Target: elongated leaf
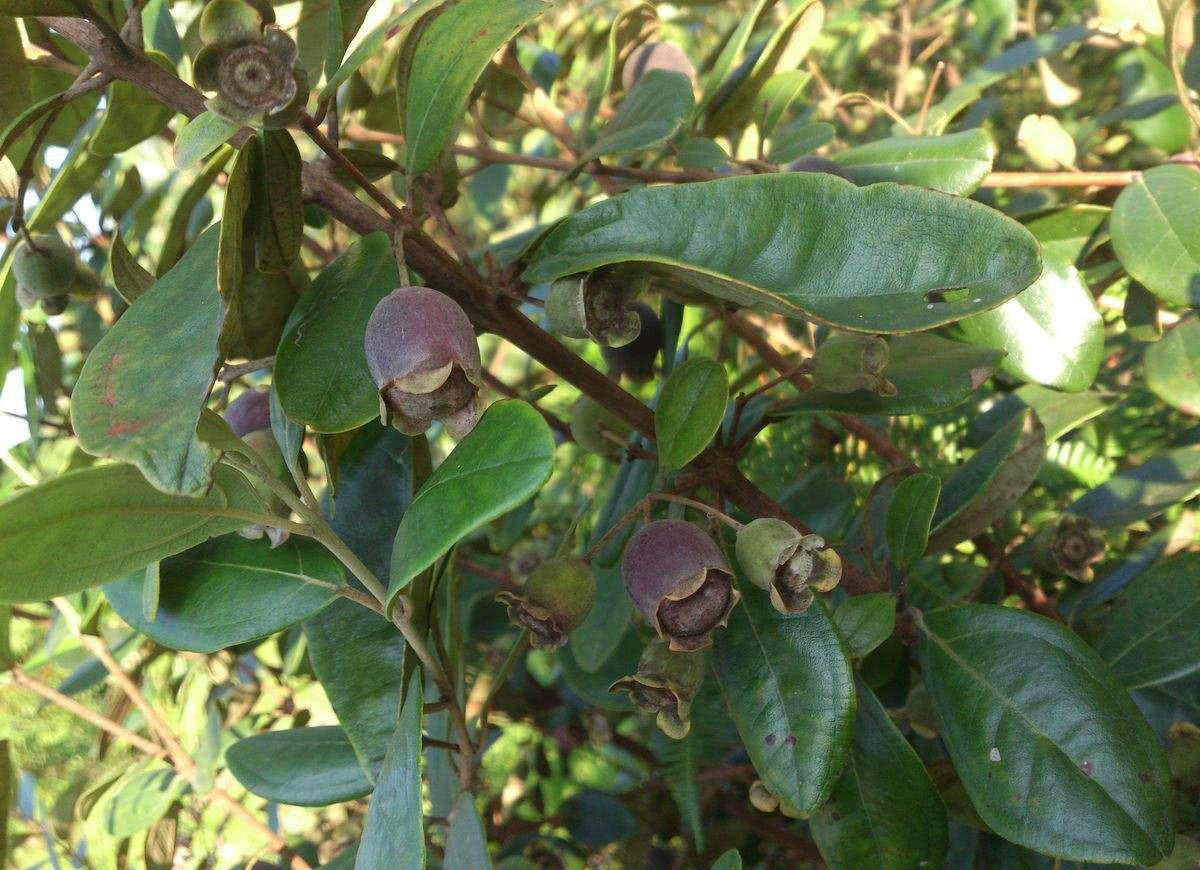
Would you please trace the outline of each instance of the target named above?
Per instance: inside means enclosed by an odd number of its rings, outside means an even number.
[[[421,672],[419,668],[413,672],[374,795],[370,803],[355,865],[356,870],[424,870],[426,849],[422,820],[422,695]]]
[[[773,412],[785,416],[793,413],[840,412],[864,415],[884,415],[895,416],[944,410],[961,404],[994,372],[1003,357],[1003,351],[975,347],[927,333],[899,336],[890,341],[889,361],[885,375],[896,387],[897,395],[889,397],[864,390],[848,393],[835,393],[817,388],[807,390],[795,399],[780,404]]]
[[[274,370],[274,385],[286,416],[319,432],[339,432],[354,429],[379,415],[378,391],[367,366],[363,339],[367,321],[377,302],[399,285],[399,277],[386,235],[380,232],[362,238],[320,273],[295,306],[281,339]]]
[[[600,132],[599,139],[578,159],[581,165],[599,157],[636,151],[663,142],[675,134],[693,107],[693,95],[691,81],[681,73],[662,70],[650,70],[640,78],[621,104],[613,118]]]
[[[1044,427],[1048,444],[1062,437],[1105,411],[1108,405],[1105,397],[1095,392],[1063,393],[1034,384],[1027,384],[998,400],[991,408],[972,423],[967,440],[969,446],[976,447],[983,443],[1024,408],[1033,408]]]
[[[0,578],[0,602],[36,601],[71,593],[113,580],[213,537],[232,532],[245,523],[215,514],[229,504],[229,487],[238,485],[230,474],[217,474],[217,484],[203,499],[167,495],[151,487],[137,469],[126,465],[104,465],[66,474],[24,492],[0,505],[0,563],[5,566]]]
[[[1026,491],[1036,478],[1046,452],[1045,432],[1035,413],[1027,410],[1012,419],[971,457],[943,486],[929,537],[928,552],[936,552],[981,532],[1001,517]]]
[[[933,474],[915,474],[898,483],[893,491],[886,516],[885,531],[887,541],[893,560],[900,569],[910,567],[926,550],[930,528],[941,490],[941,481]]]
[[[192,119],[182,128],[174,144],[176,166],[182,169],[187,168],[205,157],[229,139],[239,129],[239,125],[229,122],[209,110]]]
[[[1145,372],[1147,384],[1164,402],[1194,416],[1200,416],[1200,321],[1191,320],[1172,329],[1159,341],[1148,348],[1145,355]]]
[[[263,272],[284,272],[297,259],[303,235],[304,223],[301,176],[301,157],[290,132],[286,130],[273,130],[262,133],[261,149],[254,152],[260,160],[255,193],[252,199],[255,222],[257,266]]]
[[[241,284],[245,269],[243,256],[245,221],[250,204],[254,182],[254,170],[258,161],[257,152],[261,147],[258,138],[251,138],[243,145],[234,158],[227,178],[226,191],[219,234],[217,287],[221,298],[228,304],[235,296]]]
[[[743,583],[744,598],[731,614],[728,629],[716,632],[713,665],[727,706],[755,769],[766,787],[788,807],[803,816],[811,815],[829,796],[847,760],[855,706],[852,672],[846,649],[823,603],[818,600],[803,616],[782,615],[772,608],[765,595]]]
[[[131,148],[162,130],[174,115],[174,110],[158,100],[142,87],[125,81],[117,80],[110,86],[104,114],[88,146],[93,153],[101,155],[116,155]],[[175,65],[169,58],[158,52],[151,50],[146,53],[146,57],[171,75],[175,75]]]
[[[922,867],[942,867],[948,842],[946,809],[921,761],[870,689],[860,683],[857,692],[857,711],[850,762],[831,799],[811,820],[814,839],[831,870],[905,870]]]
[[[394,543],[388,592],[388,608],[413,578],[439,558],[467,534],[525,502],[537,492],[550,476],[555,443],[545,420],[532,406],[517,400],[498,402],[488,409],[470,434],[466,436],[420,488],[403,518]]]
[[[547,281],[607,265],[628,263],[655,276],[665,287],[702,292],[741,305],[864,331],[901,332],[922,330],[996,306],[1031,284],[1041,268],[1037,243],[1023,227],[983,205],[932,191],[888,184],[860,188],[828,174],[776,173],[635,190],[589,207],[563,221],[540,244],[524,277],[531,282]]]
[[[228,536],[201,545],[160,563],[158,608],[154,616],[146,616],[141,608],[142,572],[136,572],[105,587],[105,595],[118,614],[132,626],[168,648],[208,653],[267,636],[309,617],[331,603],[342,580],[342,570],[337,560],[316,542],[294,538],[273,550],[266,539],[249,540],[236,536]]]
[[[458,798],[447,834],[444,866],[449,870],[460,868],[464,870],[490,870],[492,863],[487,847],[486,837],[472,795],[465,792]]]
[[[1167,165],[1151,169],[1123,189],[1113,208],[1111,223],[1113,246],[1121,262],[1132,276],[1158,297],[1171,304],[1190,306],[1200,305],[1200,171],[1183,165]]]
[[[378,55],[389,40],[399,44],[415,21],[431,9],[442,4],[446,0],[418,0],[401,12],[387,18],[356,44],[334,73],[328,76],[328,80],[318,96],[318,102],[325,103],[370,57]]]
[[[7,127],[12,120],[17,118],[34,102],[30,73],[20,32],[15,21],[11,19],[0,19],[0,58],[5,74],[0,81],[0,118],[5,119],[3,123]]]
[[[358,798],[370,793],[372,785],[364,773],[344,732],[337,726],[322,726],[267,732],[237,741],[226,750],[226,761],[230,771],[246,789],[261,797],[288,805],[320,807]]]
[[[82,17],[88,14],[67,0],[0,0],[0,14],[5,14],[19,16],[39,16],[43,15],[73,17]],[[91,9],[91,3],[84,3],[84,9]]]
[[[131,304],[155,284],[155,277],[135,259],[118,231],[114,236],[109,253],[109,264],[116,289],[127,303]]]
[[[724,418],[729,392],[725,371],[720,364],[710,359],[698,357],[688,360],[673,370],[664,385],[655,412],[655,428],[658,439],[660,467],[669,471],[681,468],[702,452],[712,439]]]
[[[975,809],[990,828],[1007,840],[1049,855],[1080,861],[1152,865],[1170,853],[1174,836],[1171,815],[1170,774],[1158,740],[1116,679],[1092,649],[1058,624],[1028,612],[994,606],[973,605],[926,614],[920,626],[920,661],[945,745]]]
[[[593,564],[597,588],[596,600],[583,623],[570,635],[569,642],[575,660],[581,669],[590,673],[597,671],[614,653],[633,617],[633,605],[621,579],[619,565],[603,566]]]
[[[151,483],[166,492],[203,493],[212,480],[214,453],[195,436],[196,425],[209,390],[218,353],[217,341],[222,323],[222,309],[216,286],[217,228],[206,231],[178,263],[138,300],[100,341],[85,362],[71,400],[72,420],[81,447],[92,454],[135,463]]]
[[[148,828],[165,815],[172,804],[187,787],[186,782],[176,775],[175,771],[168,768],[156,767],[135,772],[123,778],[111,789],[105,793],[97,811],[101,814],[105,831],[114,837],[125,838]]]
[[[896,599],[891,593],[880,592],[853,596],[846,599],[833,613],[833,619],[852,657],[861,658],[866,656],[892,635],[895,624]]]
[[[449,143],[464,114],[472,88],[495,52],[548,7],[542,0],[514,0],[498,5],[492,0],[463,0],[446,8],[422,33],[415,48],[405,98],[405,121],[407,174],[411,178],[432,168],[441,152]]]
[[[992,168],[995,155],[995,146],[989,134],[980,128],[942,136],[909,136],[889,138],[868,143],[837,154],[835,160],[856,184],[869,184],[886,181],[917,185],[953,194],[964,195],[974,192]]]
[[[1152,518],[1175,504],[1188,499],[1200,492],[1200,445],[1191,445],[1166,452],[1119,474],[1087,492],[1067,508],[1069,512],[1088,518],[1101,528],[1115,528]]]
[[[1133,579],[1117,599],[1096,643],[1096,649],[1122,683],[1131,690],[1152,686],[1189,676],[1200,670],[1200,570],[1200,554],[1186,553],[1172,557]]]
[[[756,113],[755,120],[760,127],[760,134],[764,137],[769,137],[785,113],[795,101],[800,98],[811,79],[811,74],[797,69],[793,69],[777,73],[766,81],[759,96],[759,103],[763,109]],[[714,142],[710,139],[697,139],[702,142]],[[719,165],[724,160],[718,160],[713,166]]]
[[[1005,351],[1007,355],[1001,365],[1003,369],[1018,378],[1069,392],[1083,391],[1094,382],[1104,355],[1104,326],[1087,285],[1075,265],[1046,253],[1043,273],[1033,285],[996,309],[963,320],[957,325],[964,337],[973,344]]]

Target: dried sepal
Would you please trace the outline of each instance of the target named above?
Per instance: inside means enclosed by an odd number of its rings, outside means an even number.
[[[580,626],[590,611],[596,597],[596,585],[590,566],[581,560],[573,557],[555,557],[542,564],[532,572],[519,593],[501,592],[495,598],[507,607],[508,616],[513,623],[529,631],[532,647],[543,650],[553,650],[565,645],[571,632]]]
[[[829,335],[818,348],[812,360],[811,368],[814,381],[820,387],[831,392],[844,393],[866,390],[885,397],[896,396],[896,387],[884,375],[889,359],[889,348],[887,342],[878,336],[844,332],[836,332]]]
[[[735,550],[737,559],[747,580],[768,592],[773,606],[782,613],[803,613],[812,605],[815,592],[828,592],[837,586],[841,576],[841,560],[835,551],[826,547],[820,535],[804,535],[783,520],[767,517],[757,519],[742,527],[737,534]]]
[[[609,688],[610,693],[628,692],[633,705],[655,715],[657,727],[666,735],[674,739],[683,739],[691,729],[690,712],[695,695],[703,681],[704,671],[704,659],[701,653],[672,650],[667,641],[653,640],[644,649],[636,673],[616,680]]]

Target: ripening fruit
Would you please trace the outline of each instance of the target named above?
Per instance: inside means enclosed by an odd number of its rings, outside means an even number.
[[[824,541],[819,535],[803,535],[787,522],[766,516],[755,520],[739,529],[736,540],[736,557],[746,579],[768,592],[773,606],[782,613],[803,613],[811,606],[815,591],[830,592],[839,582],[841,574],[841,561],[836,552],[825,547]]]
[[[602,347],[602,355],[608,367],[610,376],[618,379],[623,376],[635,381],[649,380],[654,374],[654,364],[662,345],[662,325],[658,316],[650,306],[639,301],[629,307],[640,323],[636,339],[619,347]]]
[[[271,429],[269,393],[264,390],[248,390],[240,395],[226,407],[223,417],[238,437],[243,437],[252,432]]]
[[[609,688],[610,693],[628,692],[632,704],[655,715],[657,725],[662,732],[673,739],[682,739],[690,730],[690,712],[693,700],[704,678],[704,655],[696,652],[673,651],[667,642],[657,639],[650,642],[644,650],[635,673],[617,680]]]
[[[36,234],[31,236],[32,244],[23,238],[18,242],[13,258],[12,271],[16,282],[25,288],[28,293],[41,299],[67,294],[75,282],[80,263],[74,250],[56,234]]]
[[[481,413],[482,366],[475,333],[464,310],[448,296],[426,287],[400,287],[377,304],[368,323],[364,339],[368,366],[379,388],[381,401],[391,415],[393,425],[405,434],[414,435],[425,432],[434,420],[441,420],[453,437],[460,438],[473,428]]]
[[[520,593],[500,592],[495,599],[507,606],[508,616],[513,623],[529,631],[531,645],[537,649],[550,651],[565,645],[571,632],[580,626],[590,611],[596,596],[596,585],[590,566],[580,559],[572,557],[555,557],[543,563],[530,574]]]
[[[792,172],[805,172],[831,174],[846,180],[850,180],[843,168],[835,162],[826,158],[815,155],[805,155],[787,164],[786,170]]]
[[[696,72],[689,58],[679,46],[669,42],[647,42],[633,50],[626,61],[622,73],[622,83],[625,90],[630,90],[645,73],[651,70],[663,70],[685,74],[694,85],[696,81]]]
[[[70,301],[70,296],[65,294],[44,297],[40,300],[42,309],[46,314],[51,316],[61,314],[67,309]]]
[[[730,612],[741,596],[732,584],[732,571],[722,551],[709,535],[693,524],[679,520],[659,520],[644,526],[630,540],[623,557],[622,574],[625,585],[637,609],[672,650],[693,651],[711,645],[713,629],[726,625]]]

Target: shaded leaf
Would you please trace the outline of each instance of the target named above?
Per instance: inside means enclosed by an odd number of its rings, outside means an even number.
[[[1183,165],[1164,165],[1148,170],[1122,190],[1113,208],[1110,223],[1113,246],[1122,264],[1135,279],[1160,298],[1173,305],[1200,306],[1200,171]]]
[[[335,725],[264,732],[235,742],[226,749],[226,761],[230,772],[249,791],[268,800],[290,805],[320,807],[362,797],[372,791],[372,785],[364,773],[344,732]]]
[[[101,815],[105,831],[113,837],[126,838],[148,828],[165,815],[173,803],[187,788],[187,783],[170,768],[155,767],[150,769],[138,771],[124,777],[105,793],[96,809]]]
[[[262,147],[254,152],[259,161],[255,175],[257,181],[251,201],[255,223],[257,267],[263,272],[283,272],[298,259],[304,226],[303,201],[301,177],[301,157],[290,132],[286,129],[264,131],[260,139]]]
[[[1147,384],[1162,401],[1190,415],[1200,416],[1200,321],[1188,320],[1172,329],[1159,341],[1149,347],[1145,354],[1145,374]]]
[[[687,360],[672,371],[663,386],[655,411],[655,422],[660,466],[667,472],[680,469],[702,452],[716,433],[724,417],[729,396],[729,390],[724,367],[711,359],[696,357]]]
[[[691,81],[683,74],[665,70],[653,69],[642,75],[620,105],[613,117],[600,132],[598,140],[579,158],[579,166],[599,157],[636,151],[663,142],[675,134],[693,107],[693,95]]]
[[[444,859],[445,870],[490,870],[492,864],[483,827],[474,803],[474,798],[469,792],[463,792],[457,800],[447,835]]]
[[[1169,451],[1124,471],[1084,494],[1066,509],[1071,513],[1086,517],[1103,529],[1120,527],[1151,518],[1200,492],[1200,445],[1190,445]]]
[[[885,535],[893,561],[901,569],[909,567],[923,555],[926,549],[931,525],[941,489],[941,482],[935,475],[922,473],[913,475],[901,481],[893,490],[885,521]]]
[[[861,658],[866,656],[893,634],[895,623],[896,599],[891,593],[879,592],[852,596],[845,599],[833,612],[833,619],[852,657]]]
[[[229,122],[209,110],[192,119],[181,129],[174,144],[176,166],[181,169],[189,167],[208,155],[225,142],[240,129],[239,125]]]
[[[328,75],[328,79],[318,96],[318,103],[325,103],[366,61],[380,52],[389,41],[399,45],[414,22],[431,9],[442,4],[446,0],[416,0],[412,5],[386,19],[357,43],[333,73]]]
[[[151,288],[155,282],[156,278],[135,259],[128,248],[119,230],[114,236],[109,251],[109,265],[114,285],[118,292],[127,303],[131,304]]]
[[[663,288],[705,293],[736,304],[863,331],[902,332],[922,330],[991,308],[1028,286],[1041,270],[1037,242],[1021,225],[977,203],[918,188],[886,184],[860,188],[832,175],[812,173],[774,173],[725,179],[693,184],[642,188],[599,202],[564,220],[540,243],[524,276],[530,282],[549,281],[609,264],[629,264],[661,281]]]

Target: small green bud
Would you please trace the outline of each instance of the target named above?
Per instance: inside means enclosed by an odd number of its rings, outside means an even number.
[[[883,376],[889,360],[889,349],[886,341],[877,336],[843,332],[836,332],[830,334],[818,348],[812,360],[812,375],[817,386],[831,392],[844,393],[866,390],[888,397],[896,395],[896,387]]]
[[[262,30],[264,22],[262,17],[256,9],[244,0],[212,0],[205,7],[201,15],[200,24],[200,35],[202,43],[206,45],[245,41],[257,38]]]
[[[13,257],[12,269],[15,280],[32,294],[40,298],[58,296],[69,292],[75,282],[79,265],[79,260],[74,250],[56,234],[34,234],[29,241],[23,238],[18,242]]]
[[[1094,578],[1093,565],[1103,559],[1106,551],[1106,542],[1103,535],[1090,519],[1065,513],[1056,524],[1040,529],[1034,539],[1038,565],[1045,570],[1063,574],[1084,583],[1090,583]]]
[[[590,397],[581,396],[572,407],[570,427],[573,438],[580,447],[586,451],[608,457],[618,457],[622,451],[622,443],[627,441],[631,430],[629,426]]]
[[[692,702],[704,678],[704,659],[701,653],[672,650],[666,641],[657,639],[650,642],[644,650],[635,674],[616,680],[609,689],[610,693],[628,692],[632,703],[639,708],[656,715],[656,724],[663,733],[674,739],[682,739],[690,731],[690,713]]]
[[[835,588],[841,577],[841,559],[833,550],[826,548],[824,540],[819,535],[804,535],[789,524],[779,519],[764,517],[755,520],[738,530],[735,549],[737,559],[748,581],[768,592],[773,606],[782,613],[803,613],[811,606],[815,591],[826,592]]]
[[[582,276],[574,276],[556,281],[549,290],[544,309],[552,332],[569,337],[582,339],[589,338],[605,346],[618,347],[632,342],[639,334],[641,327],[640,318],[629,307],[631,295],[620,287],[609,272],[598,270]]]
[[[596,585],[590,566],[578,558],[566,556],[552,558],[541,565],[530,574],[520,593],[500,592],[495,599],[507,606],[509,619],[515,624],[529,630],[533,648],[544,650],[554,650],[566,644],[570,633],[580,626],[591,609],[596,595]]]

